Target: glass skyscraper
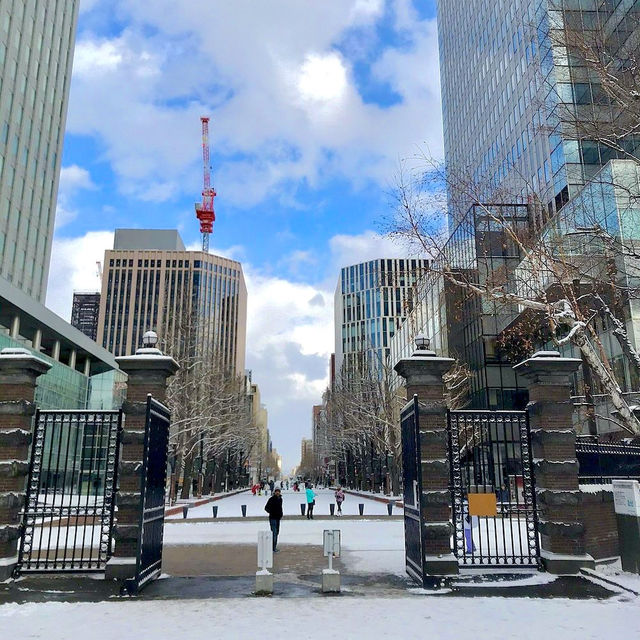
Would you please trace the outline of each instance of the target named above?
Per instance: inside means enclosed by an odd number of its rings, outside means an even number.
[[[590,138],[586,127],[580,127],[580,122],[612,119],[612,109],[594,73],[567,43],[572,41],[566,34],[586,34],[587,40],[595,33],[623,60],[625,48],[636,47],[640,9],[634,0],[474,0],[464,3],[459,0],[438,0],[438,16],[446,167],[453,185],[449,192],[451,216],[463,217],[470,204],[469,190],[473,189],[476,202],[498,201],[528,203],[534,198],[542,205],[534,210],[538,227],[564,206],[610,159],[640,156],[640,136],[632,135],[620,142],[620,150]],[[454,188],[458,181],[468,185],[463,196]]]
[[[42,303],[45,298],[56,208],[57,193],[72,66],[79,0],[1,0],[0,5],[0,276]]]
[[[391,340],[411,310],[418,280],[428,266],[428,261],[423,259],[378,259],[342,268],[335,293],[335,339],[336,373],[345,375],[363,373],[367,367],[380,371],[389,357]]]

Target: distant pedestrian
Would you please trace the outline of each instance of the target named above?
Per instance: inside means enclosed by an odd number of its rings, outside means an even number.
[[[274,479],[269,482],[269,486],[272,494],[273,494],[275,485]]]
[[[280,527],[280,522],[283,516],[283,502],[280,489],[275,489],[274,494],[270,497],[265,506],[265,510],[269,515],[269,522],[273,537],[273,551],[278,552],[277,543]]]
[[[315,498],[316,496],[310,484],[306,489],[307,513],[307,519],[313,519],[313,508],[315,505]]]
[[[289,490],[289,480],[287,480],[286,483],[286,489]]]
[[[342,504],[345,498],[345,496],[344,492],[341,487],[338,487],[338,488],[335,493],[335,497],[337,508],[337,515],[343,515],[342,510]]]

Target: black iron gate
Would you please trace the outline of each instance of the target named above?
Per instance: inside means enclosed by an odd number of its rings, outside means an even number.
[[[454,533],[453,548],[460,565],[467,567],[512,567],[516,566],[539,567],[539,545],[528,415],[526,411],[497,411],[463,410],[449,412],[448,421],[450,466]]]
[[[419,435],[419,410],[418,399],[415,395],[412,400],[405,406],[401,414],[401,434],[402,448],[404,513],[406,570],[416,580],[423,584],[425,573],[421,529],[421,508],[422,480],[420,458]]]
[[[111,554],[115,491],[122,415],[121,411],[37,411],[35,418],[34,435],[22,527],[22,535],[16,574],[31,572],[85,572],[102,571]]]
[[[161,574],[164,519],[170,413],[168,409],[149,395],[147,399],[145,436],[141,482],[142,503],[135,577],[125,583],[124,590],[129,593],[135,593]]]

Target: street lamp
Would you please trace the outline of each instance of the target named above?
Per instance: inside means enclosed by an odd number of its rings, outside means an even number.
[[[137,355],[162,355],[162,353],[157,347],[158,340],[158,336],[155,331],[149,330],[144,333],[142,337],[142,348],[138,349],[136,352]]]
[[[148,348],[154,348],[158,341],[158,337],[156,332],[149,330],[144,333],[142,339],[143,347]]]
[[[415,336],[414,340],[416,347],[418,355],[436,355],[430,348],[430,343],[431,341],[429,337],[422,333]]]

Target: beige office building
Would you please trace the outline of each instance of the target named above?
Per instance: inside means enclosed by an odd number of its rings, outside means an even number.
[[[187,251],[177,231],[169,230],[140,230],[118,229],[115,234],[114,249],[105,252],[105,257],[98,328],[98,343],[117,356],[133,354],[141,345],[143,333],[149,330],[157,331],[162,343],[169,336],[178,337],[184,334],[187,326],[196,326],[198,348],[221,359],[223,365],[236,374],[243,374],[245,362],[247,307],[247,292],[241,264],[236,261],[198,251]]]
[[[70,83],[79,0],[1,0],[0,5],[0,275],[15,287],[41,303],[45,298],[53,234],[59,176]]]

